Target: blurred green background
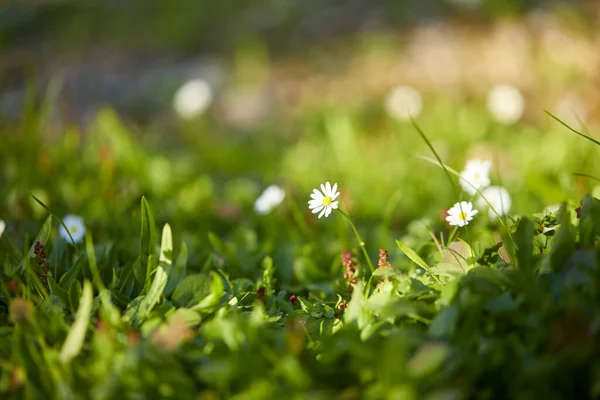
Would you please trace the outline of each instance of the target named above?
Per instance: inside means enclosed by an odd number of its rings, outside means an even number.
[[[566,200],[577,202],[585,192],[599,192],[593,180],[573,176],[573,172],[594,174],[599,166],[598,150],[545,115],[546,109],[596,138],[600,97],[599,6],[595,1],[448,0],[444,1],[184,1],[81,2],[42,0],[6,2],[0,7],[0,109],[2,145],[0,149],[0,213],[14,236],[24,236],[29,224],[36,227],[45,212],[28,194],[29,190],[59,214],[82,214],[97,240],[123,239],[123,248],[137,241],[140,196],[147,196],[160,223],[168,221],[193,249],[206,248],[206,232],[242,238],[249,249],[282,249],[290,236],[308,242],[316,227],[328,238],[321,246],[339,250],[342,224],[313,219],[306,207],[310,190],[326,180],[340,183],[342,205],[365,230],[375,254],[377,246],[393,247],[393,238],[406,231],[409,221],[425,218],[430,226],[443,225],[442,212],[456,201],[442,170],[417,157],[431,154],[408,118],[409,113],[418,121],[445,163],[460,171],[469,157],[493,160],[492,183],[506,186],[513,199],[512,212],[530,214]],[[256,197],[272,182],[283,186],[288,194],[285,204],[273,212],[287,221],[284,231],[275,216],[256,216],[252,209]],[[199,264],[202,253],[190,252]]]

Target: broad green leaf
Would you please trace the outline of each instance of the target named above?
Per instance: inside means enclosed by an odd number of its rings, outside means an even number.
[[[204,274],[193,274],[186,277],[178,283],[171,297],[174,304],[178,307],[188,308],[197,304],[206,297],[211,294],[211,276]]]
[[[68,363],[79,354],[83,345],[87,329],[90,319],[93,300],[93,295],[92,284],[86,280],[83,286],[83,292],[79,303],[79,307],[76,314],[75,320],[69,332],[61,350],[59,356],[60,361],[64,364]]]

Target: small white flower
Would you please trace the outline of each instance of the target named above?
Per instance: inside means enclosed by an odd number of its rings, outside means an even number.
[[[81,217],[69,214],[64,217],[63,221],[72,237],[75,243],[79,243],[83,240],[86,230],[83,220]],[[62,238],[66,241],[71,242],[68,234],[64,227],[61,224],[59,228],[59,233]]]
[[[423,100],[419,91],[412,87],[408,86],[399,86],[392,90],[388,95],[385,101],[385,109],[389,115],[399,120],[404,121],[408,120],[412,117],[417,117],[421,112],[423,105]]]
[[[213,95],[210,85],[204,79],[192,79],[183,84],[176,92],[173,101],[173,106],[177,114],[184,119],[192,119],[199,116],[208,108],[212,101]]]
[[[524,114],[525,106],[525,101],[523,96],[520,91],[516,87],[508,85],[497,85],[492,88],[489,93],[487,99],[487,106],[490,113],[498,122],[505,124],[512,124],[518,122]]]
[[[490,161],[486,160],[472,159],[474,160],[468,160],[464,170],[461,172],[459,181],[464,191],[472,195],[473,195],[479,190],[490,185],[489,172],[492,165]]]
[[[321,218],[324,214],[327,218],[333,210],[338,208],[338,201],[334,201],[340,194],[337,190],[337,182],[332,186],[331,186],[330,181],[320,185],[321,191],[315,188],[310,196],[311,198],[308,203],[312,213],[317,213],[320,211],[318,218]]]
[[[490,186],[481,191],[482,198],[478,199],[478,206],[483,208],[488,206],[489,210],[489,216],[491,219],[495,218],[499,215],[501,216],[507,214],[509,211],[512,203],[511,198],[508,192],[504,187],[494,186]],[[492,208],[489,208],[490,204]]]
[[[468,224],[468,222],[472,220],[474,215],[478,214],[478,210],[473,209],[473,206],[471,202],[463,201],[455,204],[448,212],[446,219],[450,225],[462,227]]]
[[[286,194],[283,189],[276,185],[269,185],[263,192],[256,200],[254,206],[256,213],[261,214],[268,214],[284,200]]]
[[[0,220],[0,238],[1,238],[4,232],[6,227],[6,223],[2,220]]]

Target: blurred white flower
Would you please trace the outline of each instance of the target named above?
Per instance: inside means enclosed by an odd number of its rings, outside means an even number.
[[[490,186],[481,191],[482,198],[478,199],[478,205],[482,208],[489,208],[488,213],[490,218],[493,219],[499,215],[501,216],[507,214],[510,210],[512,203],[511,198],[508,192],[504,187],[496,186]],[[490,204],[492,208],[489,209]]]
[[[83,240],[86,230],[83,220],[81,217],[69,214],[64,217],[63,221],[72,237],[75,243],[79,243]],[[71,242],[68,234],[64,227],[61,224],[59,228],[59,233],[62,238],[66,241]]]
[[[340,194],[337,190],[337,182],[332,187],[329,181],[325,183],[320,185],[321,193],[318,189],[314,189],[312,194],[310,196],[312,200],[308,200],[309,208],[314,213],[321,211],[318,218],[321,218],[324,214],[327,218],[333,210],[338,208],[338,201],[334,201]]]
[[[487,106],[490,113],[494,119],[503,124],[512,124],[518,122],[524,114],[525,106],[525,100],[519,89],[510,85],[496,85],[489,91],[487,98]]]
[[[283,189],[276,185],[269,185],[263,192],[256,200],[254,206],[255,212],[259,214],[268,214],[284,200],[286,194]]]
[[[211,104],[213,97],[211,86],[204,79],[192,79],[183,84],[174,95],[173,104],[174,109],[179,116],[184,119],[191,119],[200,116]]]
[[[6,227],[6,223],[2,220],[0,220],[0,238],[1,238],[4,232]]]
[[[478,210],[473,209],[473,204],[470,202],[463,201],[455,204],[452,208],[448,210],[448,215],[446,219],[450,225],[462,227],[468,224],[478,212]]]
[[[465,168],[461,173],[459,181],[464,191],[473,196],[477,191],[490,185],[489,172],[492,165],[490,161],[486,160],[473,159],[467,161]]]
[[[391,91],[386,98],[385,103],[385,108],[388,114],[394,118],[403,121],[409,120],[412,117],[417,117],[421,112],[423,105],[423,100],[419,91],[412,87],[408,86],[399,86]]]

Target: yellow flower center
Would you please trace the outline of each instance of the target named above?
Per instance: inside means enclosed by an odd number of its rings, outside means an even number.
[[[459,215],[459,219],[463,221],[466,221],[467,219],[467,214],[465,212],[461,212]]]
[[[73,234],[77,233],[77,229],[78,230],[76,226],[71,226],[69,230],[71,234]]]
[[[328,196],[322,199],[322,204],[326,206],[330,205],[332,202],[332,198]]]

